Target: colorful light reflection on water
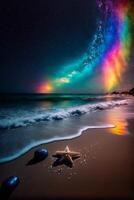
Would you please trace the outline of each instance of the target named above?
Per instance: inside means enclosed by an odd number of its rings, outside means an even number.
[[[117,135],[124,136],[129,134],[128,128],[127,115],[124,111],[123,108],[118,108],[114,111],[116,112],[112,112],[109,110],[106,115],[106,121],[107,119],[108,123],[116,125],[115,126],[115,127],[111,129],[110,128],[110,133],[115,134],[113,135]]]

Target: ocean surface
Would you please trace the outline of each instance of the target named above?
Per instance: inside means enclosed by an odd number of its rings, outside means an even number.
[[[76,137],[81,135],[82,131],[91,128],[112,128],[116,125],[111,121],[107,120],[107,117],[102,117],[103,111],[106,110],[111,110],[116,107],[124,106],[128,104],[128,97],[120,96],[110,96],[100,95],[80,94],[75,95],[67,94],[69,95],[61,94],[42,95],[30,94],[9,94],[5,95],[1,95],[0,102],[0,163],[6,162],[14,159],[20,156],[25,153],[32,148],[40,144],[51,142],[58,140],[68,139]]]

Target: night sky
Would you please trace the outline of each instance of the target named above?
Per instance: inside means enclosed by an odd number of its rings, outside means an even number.
[[[21,1],[15,0],[6,0],[1,2],[0,9],[0,52],[0,92],[37,92],[37,87],[41,82],[49,79],[49,78],[57,76],[57,72],[61,70],[63,65],[71,63],[78,59],[86,51],[88,44],[92,38],[96,29],[96,23],[101,14],[99,12],[95,1],[85,0],[25,0]],[[130,88],[134,86],[134,53],[130,56],[129,66],[124,74],[124,76],[120,88]],[[76,85],[71,84],[66,91],[61,89],[60,92],[80,92],[78,93],[87,92],[99,92],[99,87],[94,88],[90,87],[86,90],[81,87],[81,81],[77,83],[77,90]],[[89,85],[93,84],[93,80],[91,78],[91,83],[89,80]]]

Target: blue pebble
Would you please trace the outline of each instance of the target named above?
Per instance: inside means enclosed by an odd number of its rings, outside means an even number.
[[[35,151],[34,156],[36,159],[45,159],[48,155],[48,150],[46,149],[39,149]]]
[[[16,187],[17,187],[17,186],[20,182],[20,181],[19,177],[15,176],[10,176],[12,177],[7,178],[3,183],[2,185],[6,188],[13,189]]]

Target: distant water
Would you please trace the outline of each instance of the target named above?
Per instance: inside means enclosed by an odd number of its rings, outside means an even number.
[[[75,137],[81,134],[82,131],[88,128],[103,128],[114,127],[114,124],[107,124],[103,121],[91,120],[91,113],[111,108],[118,106],[127,104],[127,100],[121,97],[114,97],[99,95],[63,95],[59,94],[47,95],[13,95],[2,95],[0,101],[0,150],[0,162],[3,162],[11,160],[23,154],[31,148],[40,144],[62,139],[67,139]]]
[[[117,97],[109,97],[98,95],[60,95],[56,94],[50,95],[32,95],[34,94],[29,95],[23,94],[25,95],[21,95],[17,94],[19,95],[6,95],[2,96],[0,103],[0,129],[8,129],[20,127],[24,126],[28,126],[35,123],[42,121],[61,120],[66,118],[85,114],[85,113],[94,111],[98,109],[98,110],[105,109],[111,107],[116,106],[116,104],[124,103],[121,98]]]

